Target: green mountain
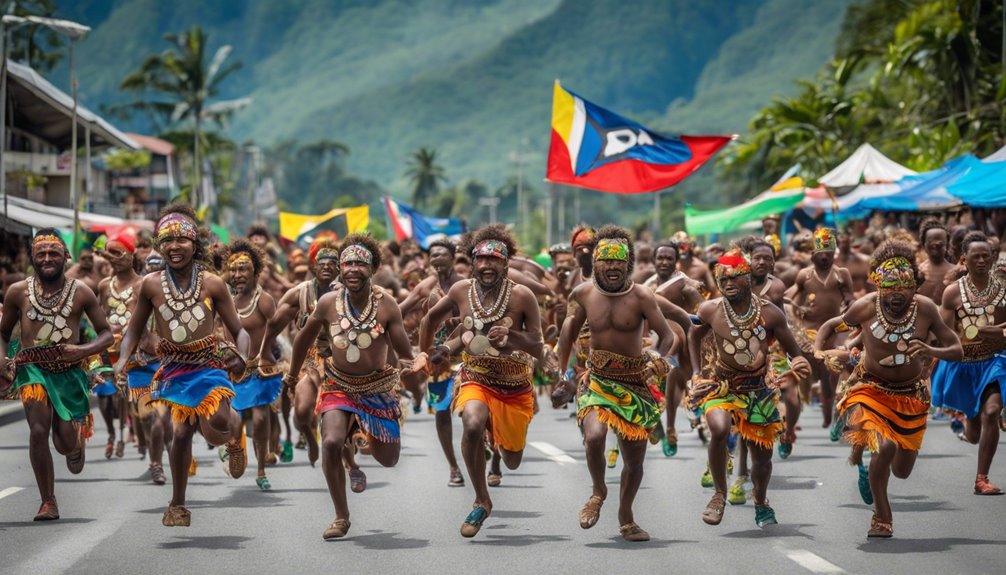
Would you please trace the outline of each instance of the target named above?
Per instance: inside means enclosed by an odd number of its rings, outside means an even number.
[[[334,139],[350,146],[349,170],[401,193],[406,188],[402,175],[408,154],[420,146],[435,146],[452,182],[476,177],[495,188],[515,173],[514,151],[525,159],[523,170],[531,185],[541,187],[550,129],[551,83],[556,78],[585,98],[660,129],[698,133],[742,133],[750,116],[775,96],[795,93],[794,79],[812,76],[831,55],[842,17],[851,0],[351,0],[336,2],[324,0],[56,0],[59,16],[82,21],[95,29],[76,49],[82,102],[95,109],[128,100],[117,84],[149,54],[166,48],[161,36],[198,24],[209,33],[212,46],[231,44],[243,68],[226,83],[226,97],[251,96],[255,103],[235,116],[228,135],[266,145],[284,140]],[[51,74],[56,84],[65,85],[65,63]],[[143,128],[143,121],[135,120],[126,127]]]

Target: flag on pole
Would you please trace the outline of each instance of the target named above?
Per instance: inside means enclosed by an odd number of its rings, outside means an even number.
[[[458,240],[465,230],[462,220],[451,218],[436,218],[425,216],[408,205],[385,196],[384,200],[387,213],[392,225],[397,240],[412,238],[416,240],[423,249],[428,249],[429,243],[440,237],[446,237]]]
[[[679,136],[661,135],[564,90],[557,80],[554,85],[551,144],[549,152],[546,180],[606,192],[624,194],[654,192],[670,187],[686,178],[736,136]]]
[[[685,228],[690,235],[700,235],[731,232],[748,222],[756,221],[771,215],[780,214],[790,210],[803,200],[805,193],[804,181],[795,175],[778,182],[768,190],[739,205],[723,209],[699,211],[686,204],[685,213]]]
[[[369,206],[362,205],[355,207],[334,209],[325,214],[317,215],[309,215],[286,212],[279,212],[280,236],[287,241],[294,242],[306,249],[318,234],[323,231],[330,231],[335,233],[338,238],[342,238],[350,233],[366,231],[369,223]]]

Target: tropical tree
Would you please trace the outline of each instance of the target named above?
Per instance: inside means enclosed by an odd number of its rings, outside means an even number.
[[[241,67],[241,62],[227,62],[233,48],[229,45],[221,46],[208,59],[208,37],[198,25],[178,34],[169,34],[164,38],[172,47],[159,54],[149,55],[138,69],[127,75],[120,85],[121,90],[140,93],[141,100],[116,107],[124,111],[145,111],[157,122],[165,122],[170,126],[191,124],[193,138],[193,182],[196,186],[200,180],[203,122],[209,120],[222,127],[233,113],[251,102],[248,98],[214,102],[223,81]]]
[[[443,167],[436,162],[437,153],[435,149],[427,147],[422,147],[412,153],[405,176],[409,179],[412,191],[412,203],[417,209],[421,209],[428,201],[439,193],[441,183],[446,181],[445,171]]]
[[[8,39],[6,49],[9,58],[20,61],[42,72],[49,72],[60,62],[65,53],[63,49],[65,43],[61,35],[50,28],[37,24],[26,24],[7,31]],[[0,3],[2,14],[12,14],[18,16],[38,16],[50,18],[55,16],[56,8],[54,0],[5,0]]]

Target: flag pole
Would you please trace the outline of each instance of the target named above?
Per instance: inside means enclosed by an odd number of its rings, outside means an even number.
[[[653,222],[653,241],[656,242],[660,240],[660,214],[661,202],[660,202],[662,190],[659,190],[654,193]]]

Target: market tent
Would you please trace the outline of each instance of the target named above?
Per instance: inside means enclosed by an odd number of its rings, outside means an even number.
[[[917,174],[916,172],[893,161],[868,143],[864,143],[851,155],[843,162],[823,176],[818,178],[819,183],[826,186],[839,194],[847,193],[861,184],[889,183],[898,181],[905,176]]]
[[[791,209],[803,199],[805,190],[802,178],[793,177],[776,184],[772,188],[741,204],[730,208],[704,211],[696,210],[689,205],[685,206],[685,228],[690,235],[699,235],[721,233],[732,231],[751,221],[757,221],[767,216],[783,213]]]
[[[982,163],[974,156],[969,154],[949,161],[943,168],[915,176],[908,176],[898,183],[901,190],[893,195],[866,199],[859,206],[868,210],[901,211],[921,211],[945,209],[960,205],[962,201],[948,192],[947,187],[967,174],[977,165]]]
[[[947,191],[952,195],[958,198],[964,203],[974,207],[1006,207],[1006,162],[1001,161],[992,163],[978,162],[968,172],[947,187]]]
[[[35,228],[52,227],[59,229],[73,229],[73,209],[49,206],[23,198],[10,196],[6,199],[9,219]],[[81,211],[79,217],[82,229],[90,229],[98,226],[103,227],[129,225],[137,229],[152,231],[154,226],[153,222],[146,220],[126,220],[121,218]],[[3,209],[3,197],[0,195],[0,216]]]
[[[869,210],[863,208],[861,203],[870,198],[879,198],[889,196],[902,190],[896,183],[875,183],[857,185],[851,192],[836,198],[839,219],[844,220],[860,218],[868,215]],[[814,210],[831,211],[833,207],[832,200],[823,189],[808,195],[801,205],[806,210]]]

